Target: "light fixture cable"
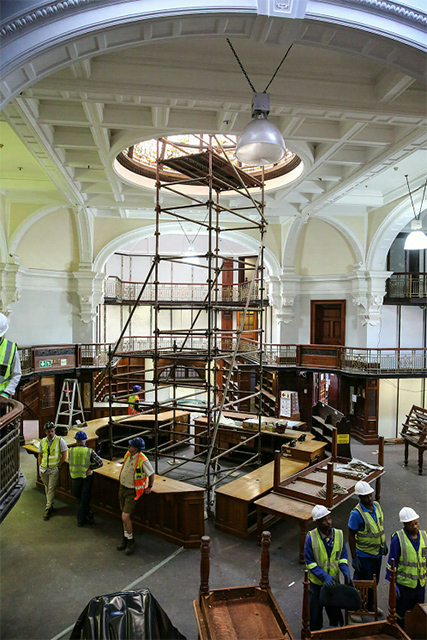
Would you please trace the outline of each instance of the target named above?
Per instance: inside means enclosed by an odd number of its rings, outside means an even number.
[[[422,211],[422,208],[425,196],[427,184],[427,176],[423,187],[420,187],[413,192],[412,193],[410,188],[408,174],[406,174],[405,177],[411,202],[412,207],[415,220],[419,220],[420,219],[420,215]],[[417,215],[413,199],[413,193],[414,193],[420,189],[421,188],[423,188],[422,196],[421,198],[420,209],[418,215]]]
[[[235,50],[230,40],[227,37],[227,41],[239,65],[251,88],[254,94],[256,90],[254,87]],[[293,42],[289,47],[276,69],[266,87],[262,93],[266,93],[270,85],[276,76],[281,67],[290,51],[293,45]]]

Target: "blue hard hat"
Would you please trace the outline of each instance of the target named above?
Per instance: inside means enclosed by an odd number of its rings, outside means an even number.
[[[143,439],[139,437],[135,437],[128,441],[128,445],[136,448],[140,451],[145,449],[145,443]]]
[[[87,440],[87,435],[84,431],[80,430],[79,430],[74,437],[76,440],[83,441]]]
[[[134,385],[133,387],[133,391],[135,392],[139,392],[141,390],[141,386],[138,385]]]

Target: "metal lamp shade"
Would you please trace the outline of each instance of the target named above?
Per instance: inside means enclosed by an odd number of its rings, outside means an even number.
[[[245,128],[238,140],[235,154],[238,160],[244,164],[260,166],[272,164],[276,163],[283,159],[286,153],[286,148],[285,143],[279,129],[265,118],[264,114],[261,113],[256,116]]]
[[[427,249],[427,237],[425,233],[421,229],[422,225],[421,220],[413,220],[411,223],[411,233],[407,236],[404,247],[405,250],[422,250]]]

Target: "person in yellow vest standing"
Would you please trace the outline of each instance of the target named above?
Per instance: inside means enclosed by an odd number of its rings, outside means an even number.
[[[117,547],[118,550],[125,550],[125,555],[132,555],[134,551],[134,543],[133,530],[131,516],[135,510],[138,499],[145,493],[147,494],[151,493],[154,482],[154,471],[148,459],[142,452],[145,448],[145,443],[143,439],[139,437],[135,437],[129,441],[128,451],[125,456],[122,468],[120,473],[119,502],[122,513],[122,519],[124,531],[122,541]]]
[[[131,415],[138,414],[140,411],[140,405],[139,407],[140,399],[138,393],[141,389],[141,386],[137,385],[133,385],[133,393],[129,396],[128,401],[129,405],[128,406],[128,414]]]
[[[315,505],[312,510],[312,517],[316,524],[316,528],[307,534],[304,550],[305,561],[309,574],[310,588],[309,592],[310,612],[310,631],[321,630],[323,626],[323,608],[320,602],[320,590],[324,585],[331,590],[339,581],[339,572],[343,573],[346,585],[351,583],[350,571],[348,565],[348,557],[342,530],[334,529],[332,525],[331,511],[322,505]],[[342,626],[344,621],[341,609],[334,606],[326,606],[326,610],[331,626]]]
[[[9,328],[8,320],[4,314],[0,312],[0,416],[5,414],[6,408],[5,401],[13,396],[21,377],[21,368],[19,355],[16,343],[8,340],[4,337]]]
[[[90,504],[93,480],[93,471],[103,466],[103,462],[93,449],[86,446],[87,434],[80,430],[74,437],[77,445],[69,448],[69,469],[72,480],[72,492],[78,501],[77,526],[81,527],[87,523],[92,524],[94,521],[94,515],[90,508]]]
[[[349,544],[354,571],[353,580],[372,580],[374,575],[378,584],[379,580],[383,555],[387,555],[388,549],[385,539],[384,524],[384,517],[380,504],[373,499],[374,490],[366,481],[358,481],[355,486],[355,493],[359,498],[359,503],[350,513],[348,525],[349,533]],[[373,609],[374,597],[373,590],[369,591],[367,606],[369,610]],[[378,608],[378,612],[380,616],[384,615],[383,611]]]
[[[419,515],[411,507],[403,507],[399,513],[399,519],[404,528],[392,534],[385,579],[390,580],[391,560],[394,559],[396,571],[396,614],[399,626],[404,629],[404,620],[405,612],[411,611],[416,604],[425,602],[426,565],[427,551],[427,533],[419,528]]]
[[[55,426],[53,422],[47,422],[44,426],[45,437],[40,442],[38,459],[40,476],[45,488],[46,500],[46,504],[43,516],[45,520],[49,520],[52,514],[55,490],[58,483],[60,470],[62,466],[67,459],[67,452],[68,448],[63,438],[56,435],[55,430]]]

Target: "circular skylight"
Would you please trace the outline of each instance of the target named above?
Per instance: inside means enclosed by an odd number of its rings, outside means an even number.
[[[155,185],[157,158],[164,161],[205,152],[211,143],[213,152],[223,157],[227,155],[232,164],[255,178],[260,178],[262,174],[262,167],[245,165],[238,160],[235,155],[237,136],[220,134],[215,135],[203,134],[182,134],[139,142],[123,150],[116,158],[114,162],[114,168],[121,178],[137,186],[154,189]],[[280,187],[290,183],[300,177],[304,168],[303,162],[296,154],[288,150],[284,158],[279,163],[264,166],[264,184],[266,190]],[[176,170],[164,164],[160,164],[160,179],[165,182],[176,180],[179,176]],[[194,191],[202,192],[204,187],[194,187]]]

